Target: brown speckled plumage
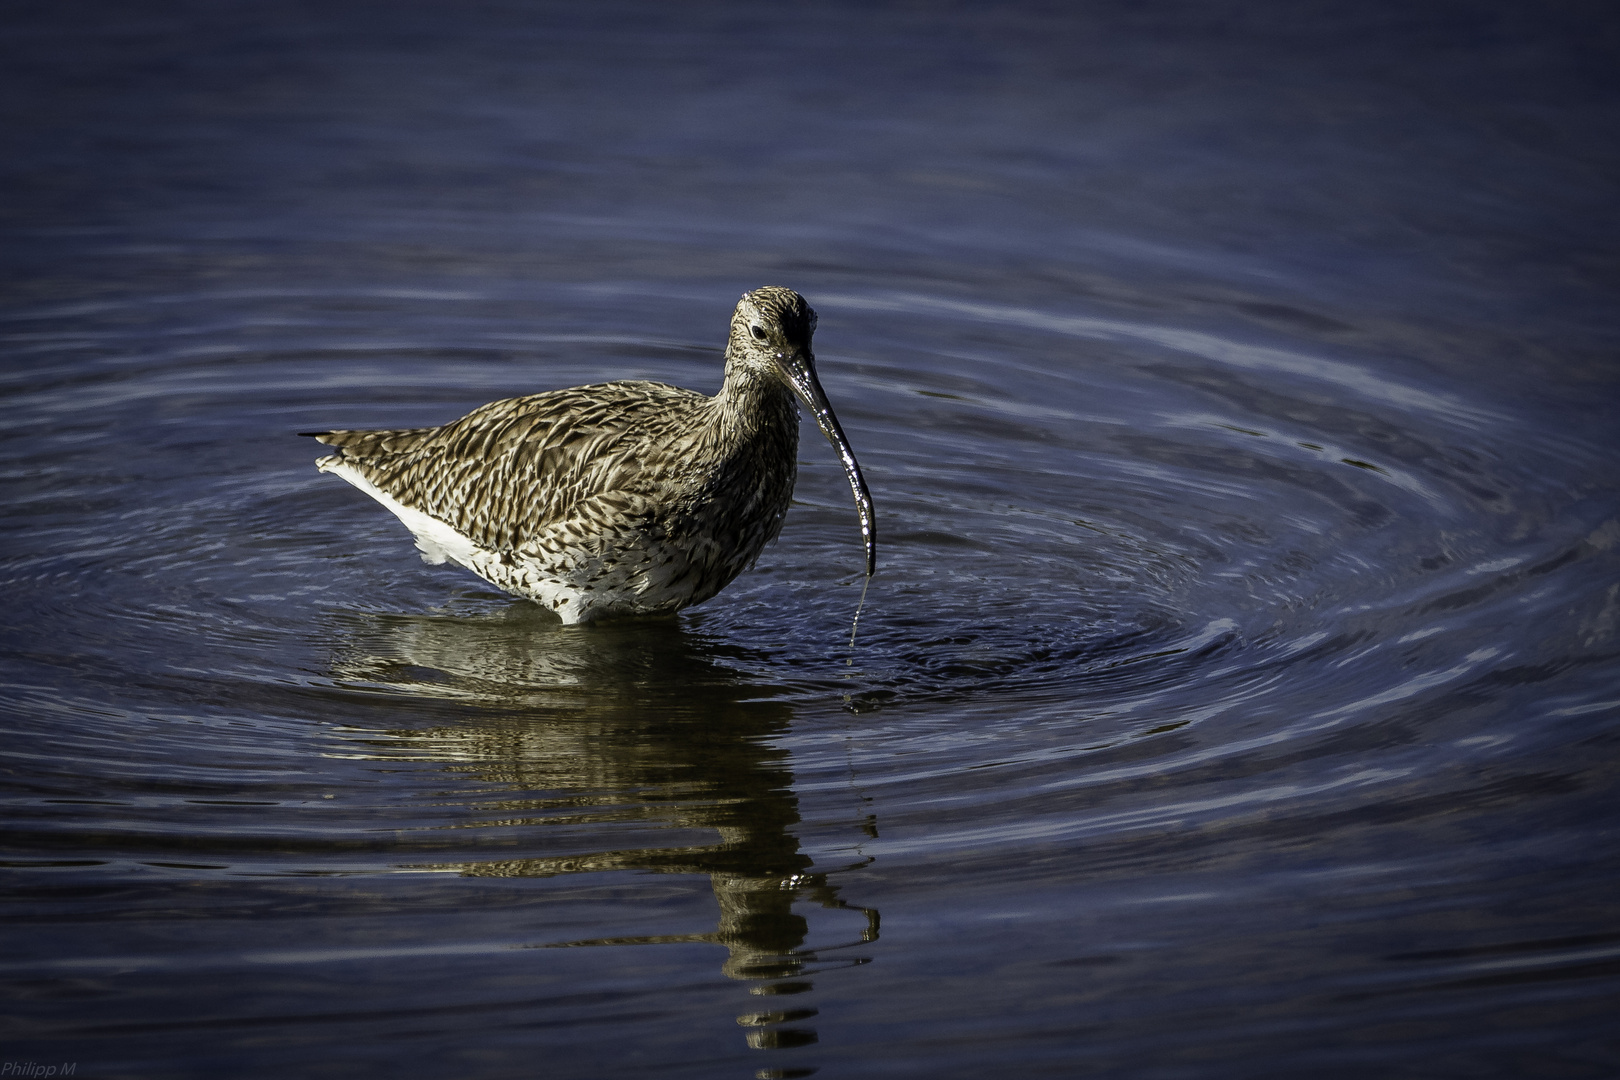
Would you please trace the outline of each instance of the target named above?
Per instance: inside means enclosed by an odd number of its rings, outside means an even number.
[[[871,506],[859,470],[815,377],[811,342],[816,315],[796,292],[770,285],[745,295],[733,315],[724,384],[715,397],[654,382],[613,382],[496,401],[442,427],[391,431],[333,431],[314,435],[337,450],[316,462],[383,501],[417,534],[419,546],[432,561],[455,560],[499,587],[542,603],[571,624],[604,615],[672,612],[710,598],[749,566],[780,530],[795,481],[799,395],[840,453],[860,510],[869,574],[876,568]]]

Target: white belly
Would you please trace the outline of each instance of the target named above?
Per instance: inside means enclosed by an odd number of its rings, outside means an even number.
[[[317,467],[341,477],[386,507],[411,531],[424,560],[434,565],[453,561],[501,589],[532,600],[557,614],[565,624],[578,624],[607,615],[645,614],[677,610],[690,600],[692,588],[671,582],[685,558],[664,559],[665,551],[645,548],[617,563],[605,566],[601,560],[560,552],[548,560],[532,554],[496,552],[482,546],[443,521],[405,505],[370,482],[348,463],[338,461],[328,464],[323,460]]]

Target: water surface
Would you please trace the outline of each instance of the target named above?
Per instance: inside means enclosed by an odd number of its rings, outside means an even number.
[[[1613,1076],[1620,1067],[1620,858],[1620,562],[1613,17],[1572,5],[1522,13],[1513,5],[980,8],[453,5],[278,4],[17,11],[0,66],[10,90],[0,212],[5,741],[4,1060],[78,1063],[77,1076],[988,1076]],[[572,629],[452,568],[424,566],[392,517],[313,465],[305,429],[438,424],[497,397],[614,378],[652,378],[713,392],[736,295],[766,282],[797,287],[819,311],[818,366],[878,504],[881,562],[851,647],[862,550],[838,461],[807,427],[796,502],[779,543],[719,598],[676,618]]]

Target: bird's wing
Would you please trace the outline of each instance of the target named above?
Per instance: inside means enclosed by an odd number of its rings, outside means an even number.
[[[316,463],[323,468],[345,463],[397,501],[448,524],[480,546],[497,551],[510,550],[569,517],[583,501],[607,491],[646,492],[667,476],[669,455],[648,452],[669,439],[678,442],[694,425],[698,408],[709,399],[694,392],[658,383],[625,381],[550,392],[493,402],[439,428],[315,433],[315,437],[338,451]]]

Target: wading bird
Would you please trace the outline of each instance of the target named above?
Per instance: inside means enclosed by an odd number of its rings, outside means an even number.
[[[817,379],[811,343],[817,316],[798,293],[768,285],[743,295],[732,316],[723,386],[714,397],[651,381],[618,381],[501,400],[433,429],[306,432],[336,450],[315,462],[381,502],[411,530],[427,562],[454,561],[502,589],[541,603],[571,625],[605,616],[670,613],[711,598],[749,566],[781,529],[796,479],[798,397],[838,453],[855,497],[865,544],[866,575],[875,573],[876,545],[872,503],[856,459]]]

